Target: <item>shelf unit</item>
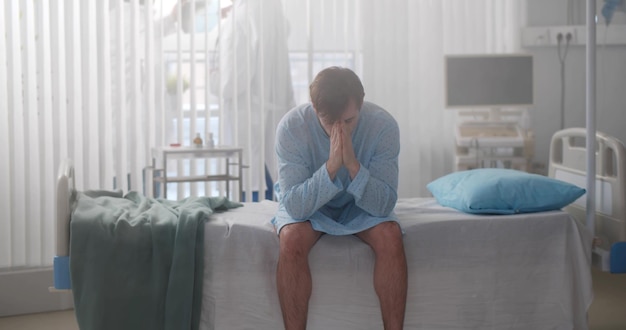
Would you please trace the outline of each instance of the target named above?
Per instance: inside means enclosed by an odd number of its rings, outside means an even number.
[[[524,171],[530,171],[530,166],[534,151],[534,137],[532,132],[523,130],[517,124],[509,123],[464,123],[457,126],[456,133],[456,144],[455,167],[456,171],[466,170],[489,167],[509,168]]]
[[[235,181],[238,185],[238,190],[236,200],[241,201],[243,167],[242,160],[243,149],[239,147],[216,147],[212,148],[206,147],[158,147],[152,149],[152,166],[153,174],[150,176],[155,183],[161,184],[163,193],[163,198],[167,198],[167,183],[195,182],[209,182],[214,181],[226,183],[226,195],[230,197],[230,183]],[[223,158],[225,162],[224,173],[220,174],[206,175],[188,175],[168,176],[167,167],[168,161],[173,160],[196,159],[205,159],[207,160]],[[155,194],[156,184],[152,188],[148,190]],[[236,172],[231,171],[231,166],[237,166]],[[156,171],[163,174],[159,176],[155,176]]]

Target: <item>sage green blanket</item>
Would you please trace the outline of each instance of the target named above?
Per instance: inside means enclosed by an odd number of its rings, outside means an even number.
[[[220,197],[192,197],[179,201],[147,198],[135,192],[123,196],[121,192],[103,191],[90,191],[77,194],[72,213],[70,241],[70,269],[76,316],[80,329],[116,329],[149,330],[168,329],[198,329],[202,296],[204,222],[211,213],[243,205]]]

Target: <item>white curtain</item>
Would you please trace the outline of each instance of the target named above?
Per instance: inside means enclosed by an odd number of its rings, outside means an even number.
[[[71,159],[75,165],[77,189],[115,189],[144,191],[144,169],[151,164],[150,149],[165,144],[165,83],[164,64],[162,46],[166,24],[164,7],[168,1],[82,0],[13,0],[0,2],[0,269],[17,269],[50,265],[54,254],[55,185],[58,167],[63,159]],[[182,105],[182,92],[174,90]]]
[[[453,171],[455,150],[454,141],[455,111],[444,108],[444,54],[457,54],[506,53],[519,51],[519,37],[521,25],[525,20],[525,6],[522,0],[421,0],[415,1],[395,0],[383,1],[369,0],[363,2],[363,77],[367,98],[383,106],[394,115],[400,125],[401,139],[399,196],[404,197],[430,196],[425,186],[436,178]]]
[[[49,266],[54,255],[54,192],[57,169],[62,159],[72,158],[76,168],[78,189],[115,189],[144,191],[144,169],[151,165],[151,148],[176,142],[189,146],[196,133],[215,133],[218,140],[243,128],[230,127],[223,121],[226,102],[224,91],[211,94],[210,65],[220,41],[221,26],[210,27],[220,14],[203,7],[204,1],[196,0],[192,9],[174,9],[175,0],[12,0],[0,3],[0,269]],[[367,99],[380,104],[396,117],[401,128],[400,197],[428,196],[425,186],[431,180],[453,170],[453,132],[455,113],[443,107],[443,55],[450,53],[514,52],[518,50],[520,25],[524,20],[523,0],[290,0],[281,2],[287,21],[291,86],[296,104],[308,101],[308,84],[318,71],[329,65],[347,66],[355,70],[363,80]],[[175,198],[221,190],[218,185],[177,185]],[[173,20],[197,13],[205,18],[190,23],[193,28],[183,31]],[[179,163],[175,166],[181,171],[199,172],[210,168],[209,163]],[[263,174],[264,155],[255,161],[249,153],[250,167],[244,175]],[[251,101],[249,97],[240,108],[246,121],[253,125]],[[253,185],[248,178],[243,188],[249,194]],[[265,141],[265,136],[249,136],[244,139]],[[247,66],[255,54],[247,53]],[[219,6],[229,2],[221,0]]]

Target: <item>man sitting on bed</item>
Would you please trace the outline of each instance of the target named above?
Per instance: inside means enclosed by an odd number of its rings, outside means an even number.
[[[276,188],[280,203],[278,212],[272,221],[279,235],[280,249],[277,270],[277,288],[286,330],[306,328],[308,304],[312,289],[312,282],[308,259],[310,250],[322,234],[339,235],[355,235],[372,247],[375,254],[374,287],[379,299],[385,329],[402,329],[406,303],[407,269],[401,229],[393,212],[397,197],[399,140],[399,128],[394,118],[382,108],[372,103],[364,102],[364,89],[357,75],[348,68],[331,67],[321,71],[310,86],[311,104],[304,104],[293,109],[284,116],[277,129],[276,150],[278,156],[279,172]]]

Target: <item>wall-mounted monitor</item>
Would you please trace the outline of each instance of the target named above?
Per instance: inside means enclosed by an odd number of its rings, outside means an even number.
[[[534,102],[533,95],[533,57],[529,54],[482,54],[478,55],[445,55],[445,108],[502,108],[531,106]]]

